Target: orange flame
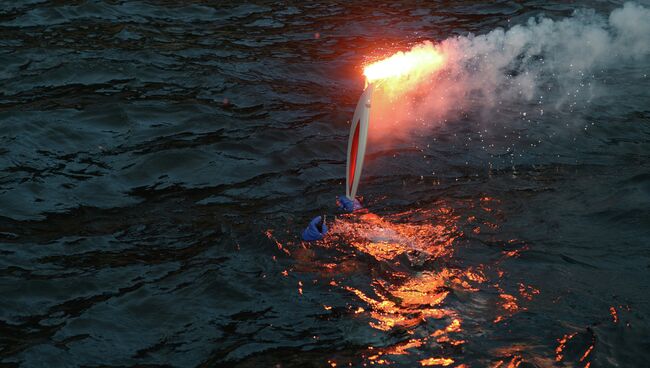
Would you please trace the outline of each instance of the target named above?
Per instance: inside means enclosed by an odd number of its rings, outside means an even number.
[[[441,68],[444,63],[444,58],[441,52],[430,42],[426,42],[412,48],[409,52],[398,52],[387,58],[373,63],[364,68],[364,73],[368,83],[371,83],[380,80],[407,78],[417,82],[430,75]]]

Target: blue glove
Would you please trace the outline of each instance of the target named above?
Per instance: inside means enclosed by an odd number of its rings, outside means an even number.
[[[327,226],[325,222],[320,215],[312,219],[307,228],[303,229],[302,235],[302,239],[306,241],[310,241],[321,240],[328,230]]]
[[[362,208],[361,203],[355,198],[353,201],[349,199],[344,195],[340,197],[337,196],[337,204],[339,208],[340,209],[347,212],[352,212],[358,210]]]

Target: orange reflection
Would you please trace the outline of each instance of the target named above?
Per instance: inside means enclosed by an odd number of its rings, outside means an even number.
[[[405,342],[396,344],[393,346],[385,350],[385,353],[389,355],[402,355],[409,354],[407,350],[419,347],[423,345],[423,341],[419,339],[411,339]]]
[[[555,351],[556,355],[556,359],[554,359],[558,362],[562,360],[563,358],[563,354],[562,354],[565,348],[568,341],[577,335],[577,331],[573,333],[564,335],[561,339],[558,340],[559,344],[556,349]]]
[[[462,234],[457,227],[458,216],[449,208],[442,207],[436,210],[409,211],[383,217],[370,213],[352,216],[345,216],[335,221],[331,227],[331,235],[321,245],[327,248],[339,249],[342,244],[348,244],[355,253],[368,255],[378,262],[386,262],[393,267],[383,275],[377,275],[366,290],[349,285],[339,285],[368,306],[363,309],[371,327],[380,331],[401,331],[413,336],[407,340],[375,350],[368,360],[379,365],[380,359],[386,364],[390,363],[389,356],[410,354],[410,350],[442,344],[453,346],[461,345],[465,340],[452,338],[448,335],[461,332],[461,320],[454,311],[444,307],[444,302],[453,288],[465,290],[478,290],[472,285],[485,281],[486,277],[477,269],[466,270],[443,268],[438,271],[423,271],[415,275],[403,272],[399,269],[404,261],[412,265],[419,265],[432,260],[452,257],[453,243]],[[455,361],[450,358],[437,356],[421,360],[422,365],[448,366]],[[448,318],[447,326],[427,333],[430,324],[438,324]]]
[[[612,317],[613,322],[616,323],[618,322],[618,315],[616,310],[614,306],[610,307],[610,313]]]
[[[457,216],[448,216],[450,209],[442,208],[435,211],[411,211],[402,213],[386,218],[370,213],[363,214],[357,217],[348,216],[336,221],[324,243],[325,246],[336,248],[343,242],[348,243],[361,252],[371,255],[378,261],[390,261],[403,254],[408,253],[411,261],[416,262],[420,260],[449,256],[453,251],[452,244],[460,235],[455,223]],[[411,223],[397,222],[416,215],[432,218],[447,215],[442,222],[437,224],[425,223]],[[414,256],[416,252],[422,253],[418,256]]]
[[[291,255],[290,251],[284,247],[283,246],[273,235],[273,231],[274,230],[270,229],[266,231],[265,234],[270,240],[274,241],[279,250],[283,251],[284,252],[288,255]]]
[[[569,334],[565,334],[562,338],[558,339],[559,344],[555,350],[556,355],[555,360],[557,362],[564,360],[564,352],[568,344],[572,339],[578,335],[578,332],[574,332]],[[579,363],[583,363],[586,365],[583,367],[589,367],[591,363],[587,361],[591,355],[595,347],[596,340],[594,335],[592,335],[590,343],[586,349],[582,354],[575,357]],[[578,356],[581,358],[577,359]],[[575,352],[575,349],[572,350]]]
[[[515,368],[520,366],[523,361],[523,360],[520,356],[516,356],[512,358],[512,359],[508,364],[507,368]]]
[[[594,349],[594,345],[590,345],[588,349],[585,352],[580,359],[580,362],[583,362],[590,354],[593,350]]]
[[[531,286],[527,286],[522,283],[519,283],[519,291],[521,296],[529,301],[533,299],[534,296],[539,294],[540,292],[539,290]]]
[[[446,366],[450,365],[454,363],[454,360],[449,358],[429,358],[427,359],[421,360],[420,363],[423,366]]]
[[[435,208],[411,210],[395,214],[381,215],[367,212],[342,215],[328,222],[330,230],[324,240],[312,243],[286,242],[283,246],[270,231],[266,235],[276,243],[279,250],[290,255],[295,262],[283,276],[297,278],[299,273],[311,273],[324,279],[321,285],[328,285],[332,291],[341,290],[352,298],[345,306],[333,307],[331,299],[318,301],[324,313],[356,319],[368,324],[381,338],[382,346],[370,346],[360,358],[364,360],[364,365],[391,365],[405,356],[413,354],[421,366],[447,366],[455,364],[464,347],[472,343],[474,335],[465,331],[466,326],[474,326],[484,318],[487,323],[500,321],[526,309],[526,304],[539,294],[539,290],[520,282],[509,286],[498,263],[509,259],[500,257],[491,265],[463,266],[455,257],[455,248],[464,236],[464,228],[474,237],[495,236],[487,233],[499,227],[487,220],[500,213],[493,207],[499,201],[488,196],[475,200],[468,200],[454,205],[474,210],[477,216],[460,216],[449,203],[439,202]],[[457,306],[459,301],[486,290],[479,298],[489,311],[496,310],[500,315],[490,314],[467,317]],[[519,351],[506,351],[498,353],[500,367],[518,367],[523,361]],[[527,245],[517,239],[496,242],[501,248],[495,248],[495,254],[526,249]],[[471,234],[473,221],[480,222],[486,230],[477,234]],[[299,282],[299,291],[302,295],[303,284]],[[337,359],[338,366],[348,364]],[[560,355],[563,348],[555,351]]]
[[[491,368],[516,368],[525,362],[521,352],[525,350],[529,347],[525,345],[514,345],[511,346],[500,348],[495,351],[495,354],[498,356],[505,357],[493,364]]]
[[[503,292],[499,295],[500,301],[500,307],[507,313],[505,314],[499,315],[494,319],[493,323],[498,323],[504,320],[505,318],[510,317],[514,314],[522,310],[526,310],[526,308],[519,305],[516,297],[512,295]]]
[[[513,296],[508,294],[501,294],[500,297],[503,301],[502,306],[502,308],[512,313],[513,313],[519,310],[519,307],[517,303],[517,299]]]

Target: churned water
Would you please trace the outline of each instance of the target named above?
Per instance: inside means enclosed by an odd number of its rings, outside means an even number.
[[[0,365],[27,367],[86,366],[260,367],[423,366],[484,367],[645,367],[650,357],[650,72],[647,3],[627,4],[618,1],[378,2],[268,2],[75,0],[15,0],[0,5]],[[344,193],[345,154],[350,118],[363,87],[362,65],[425,41],[453,43],[463,67],[447,76],[445,90],[432,89],[419,99],[453,98],[447,114],[410,117],[370,147],[360,191],[367,210],[348,215],[335,212],[335,197]],[[331,231],[322,242],[302,243],[298,235],[312,217],[326,213]]]

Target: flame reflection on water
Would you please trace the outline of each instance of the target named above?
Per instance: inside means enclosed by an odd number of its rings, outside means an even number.
[[[463,332],[463,314],[446,302],[451,293],[473,293],[490,286],[483,270],[484,265],[462,267],[457,265],[452,266],[454,255],[454,246],[463,235],[461,228],[463,219],[449,206],[443,204],[435,209],[412,210],[392,215],[382,216],[370,213],[348,215],[338,219],[332,225],[331,234],[319,245],[326,248],[368,256],[383,265],[383,272],[376,274],[366,289],[340,283],[339,287],[353,295],[366,305],[368,322],[372,328],[391,334],[401,333],[409,338],[383,347],[375,347],[368,356],[370,364],[390,364],[395,357],[418,351],[420,366],[449,366],[457,361],[450,354],[459,353],[469,337]],[[520,310],[516,297],[503,292],[498,286],[503,313],[496,318],[504,319]],[[485,211],[492,212],[489,198],[481,198],[478,207]],[[526,296],[532,296],[533,292],[523,285]],[[498,226],[486,221],[487,226],[492,229]],[[467,220],[472,223],[475,217]]]
[[[421,366],[447,366],[455,363],[455,359],[448,354],[460,351],[467,337],[463,335],[463,318],[459,312],[445,303],[450,294],[456,292],[475,292],[488,281],[480,266],[474,267],[443,266],[452,260],[454,253],[454,245],[463,234],[460,228],[462,218],[448,206],[442,205],[434,209],[422,209],[382,216],[368,212],[341,216],[331,223],[328,236],[316,245],[320,248],[363,259],[375,264],[369,285],[359,286],[339,275],[355,271],[357,267],[345,265],[346,261],[332,263],[314,259],[322,275],[331,272],[331,284],[353,295],[364,306],[354,309],[355,318],[365,318],[373,329],[392,335],[398,334],[406,337],[402,340],[382,346],[369,348],[365,358],[369,365],[389,365],[397,356],[410,354],[418,350],[418,360]],[[299,270],[306,271],[315,265],[295,265]],[[296,256],[304,261],[309,258]],[[326,310],[332,309],[324,303]]]
[[[349,297],[346,312],[332,306],[332,300],[319,300],[324,312],[362,321],[384,338],[371,344],[361,356],[364,365],[389,365],[405,361],[402,357],[412,356],[421,366],[446,366],[467,367],[462,363],[465,346],[474,340],[481,329],[508,328],[504,324],[516,314],[526,310],[540,290],[520,282],[509,282],[499,265],[507,259],[515,259],[528,249],[528,244],[514,239],[499,242],[498,259],[480,264],[466,265],[455,254],[465,236],[464,229],[468,229],[469,236],[477,236],[473,229],[478,227],[486,230],[479,232],[482,237],[500,227],[493,217],[485,218],[474,213],[468,216],[460,216],[448,203],[438,203],[436,208],[416,209],[394,214],[381,215],[365,212],[343,215],[328,223],[330,230],[324,240],[313,243],[280,243],[269,231],[266,235],[275,242],[279,250],[291,256],[295,261],[290,272],[317,275],[334,289]],[[496,367],[516,367],[526,361],[525,347],[516,345],[493,350],[489,365]],[[492,206],[499,202],[485,196],[472,205],[476,211],[492,214],[499,212]],[[468,316],[465,303],[473,304],[471,295],[481,295],[475,299],[486,305],[484,314]],[[549,350],[549,362],[558,362],[562,360],[563,340],[555,351]],[[352,363],[338,362],[333,357],[329,362],[343,366]],[[301,296],[305,286],[301,281],[298,287]],[[467,317],[472,331],[465,331]],[[592,351],[585,352],[583,363]],[[282,276],[289,276],[284,270]]]

